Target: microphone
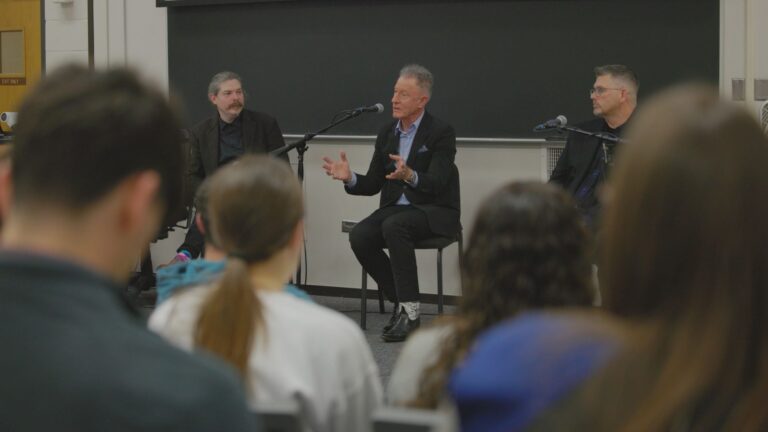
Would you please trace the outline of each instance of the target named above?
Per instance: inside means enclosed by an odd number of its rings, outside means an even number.
[[[559,115],[554,119],[550,119],[543,123],[536,126],[532,131],[536,132],[555,128],[559,128],[567,125],[567,118],[563,115]]]
[[[380,103],[376,103],[376,104],[369,106],[365,106],[356,108],[352,110],[353,113],[357,115],[364,113],[382,113],[384,110],[384,106]]]

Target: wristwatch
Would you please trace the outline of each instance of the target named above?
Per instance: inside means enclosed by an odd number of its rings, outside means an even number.
[[[415,182],[416,178],[416,171],[414,170],[411,171],[411,175],[408,179],[404,180],[407,184],[411,185]]]

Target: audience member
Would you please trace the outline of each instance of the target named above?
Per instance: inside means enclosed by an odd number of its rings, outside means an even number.
[[[493,325],[524,310],[554,307],[591,305],[591,267],[587,256],[589,235],[572,199],[561,188],[539,183],[510,183],[486,198],[480,208],[462,262],[463,294],[457,315],[442,320],[436,325],[416,333],[408,341],[398,360],[388,386],[388,399],[395,404],[407,404],[421,408],[435,408],[444,396],[448,377],[452,369],[461,362],[479,333]]]
[[[157,306],[168,299],[174,291],[180,288],[213,282],[224,273],[226,254],[214,241],[211,234],[210,219],[208,208],[208,197],[210,186],[210,178],[206,178],[200,185],[197,190],[194,201],[196,212],[194,221],[204,240],[203,259],[199,259],[176,263],[159,269],[157,273]],[[285,291],[307,301],[313,301],[306,292],[291,284],[286,284]]]
[[[300,184],[288,164],[262,156],[245,156],[240,161],[219,170],[212,176],[208,198],[210,231],[214,243],[227,254],[225,274],[217,282],[180,290],[158,308],[150,319],[150,327],[186,349],[202,348],[218,355],[235,366],[249,386],[252,407],[258,409],[260,402],[297,400],[313,431],[370,431],[370,414],[381,402],[382,393],[376,365],[362,333],[354,322],[331,310],[299,299],[285,292],[283,287],[297,266],[302,244],[303,208]]]
[[[253,416],[247,409],[242,389],[233,372],[222,363],[208,356],[194,356],[172,347],[142,326],[140,316],[118,295],[137,257],[156,233],[167,210],[182,200],[183,156],[177,119],[160,91],[146,87],[132,73],[122,70],[96,72],[72,65],[48,74],[21,105],[12,155],[11,172],[4,172],[0,181],[4,208],[10,208],[3,230],[3,250],[0,255],[0,343],[6,354],[0,357],[0,368],[6,372],[0,391],[0,429],[10,431],[254,431]]]
[[[483,335],[465,364],[455,374],[450,384],[467,430],[480,430],[483,424],[506,425],[481,430],[508,430],[514,428],[507,420],[521,408],[510,404],[512,398],[488,397],[487,388],[501,389],[506,384],[581,369],[563,379],[569,387],[551,395],[517,427],[529,426],[534,430],[644,431],[651,430],[762,430],[768,428],[763,406],[768,395],[766,347],[761,342],[768,325],[764,290],[768,281],[767,206],[758,197],[768,194],[768,141],[753,117],[742,108],[719,100],[716,89],[701,85],[687,85],[668,90],[647,103],[633,122],[608,187],[601,266],[606,308],[618,319],[601,321],[538,316],[540,332],[526,332],[525,323],[512,322]],[[494,374],[498,385],[472,383],[478,371],[492,362],[505,367]],[[518,369],[524,356],[538,360],[537,369]],[[549,405],[552,409],[531,425],[529,421]],[[507,414],[491,414],[491,405],[501,412],[507,407]],[[509,385],[505,394],[515,391]],[[576,330],[582,337],[571,337]]]
[[[628,145],[613,177],[613,192],[606,215],[603,263],[606,306],[625,321],[626,337],[622,353],[591,382],[540,424],[548,431],[553,424],[572,425],[574,430],[712,430],[735,431],[768,429],[768,416],[763,408],[768,395],[768,347],[763,340],[768,327],[765,288],[768,283],[768,249],[764,243],[768,235],[768,205],[759,198],[768,194],[768,140],[751,114],[739,106],[719,99],[716,89],[701,85],[688,85],[672,89],[654,99],[631,126]]]

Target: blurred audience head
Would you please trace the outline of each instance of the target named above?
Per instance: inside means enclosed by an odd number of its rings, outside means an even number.
[[[438,361],[424,373],[419,397],[411,405],[423,407],[434,407],[443,393],[448,375],[453,367],[463,358],[477,335],[487,328],[524,310],[573,306],[588,306],[592,304],[593,292],[590,260],[588,256],[590,237],[573,201],[565,192],[552,185],[528,182],[507,184],[484,200],[478,211],[461,264],[463,293],[458,313],[452,322],[455,326],[455,332],[444,345]]]
[[[625,353],[593,384],[600,401],[592,403],[593,413],[599,412],[606,430],[667,430],[686,423],[686,430],[761,430],[768,427],[762,406],[768,394],[768,344],[763,342],[768,326],[768,304],[765,292],[768,285],[768,210],[768,140],[751,114],[739,106],[720,99],[716,89],[706,85],[689,84],[669,89],[648,101],[634,119],[610,180],[611,198],[605,207],[601,266],[600,270],[605,306],[628,323],[629,335]]]
[[[248,359],[258,324],[263,324],[260,302],[254,291],[259,289],[251,282],[254,276],[268,276],[277,279],[281,286],[288,281],[298,262],[302,239],[303,199],[300,184],[290,167],[282,161],[263,156],[248,155],[218,170],[211,178],[208,188],[207,210],[212,241],[227,255],[226,270],[215,290],[202,307],[195,336],[196,345],[208,349],[230,362],[246,377],[248,370]]]
[[[132,261],[155,235],[167,209],[177,205],[182,195],[184,160],[177,116],[162,92],[145,84],[133,73],[127,70],[93,71],[81,66],[65,66],[47,75],[25,98],[20,107],[11,161],[13,167],[9,182],[3,183],[12,190],[12,207],[5,227],[6,240],[23,243],[46,241],[41,237],[33,240],[29,237],[54,225],[62,233],[72,230],[82,230],[78,235],[84,239],[82,246],[86,246],[89,233],[101,235],[105,242],[113,242],[111,251],[90,251],[104,256],[95,260]],[[131,267],[131,262],[119,266]]]

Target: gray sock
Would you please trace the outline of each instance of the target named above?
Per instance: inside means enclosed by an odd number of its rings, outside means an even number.
[[[419,316],[419,310],[420,302],[404,302],[400,303],[401,309],[405,311],[408,316],[409,320],[416,320]]]

